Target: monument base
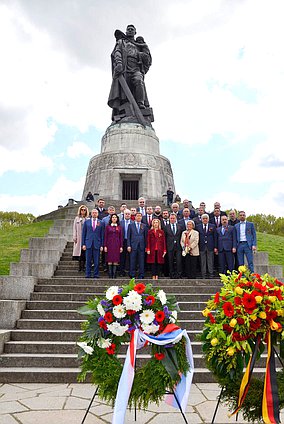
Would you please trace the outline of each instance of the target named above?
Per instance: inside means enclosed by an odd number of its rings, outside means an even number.
[[[102,139],[101,148],[101,153],[93,157],[90,161],[87,173],[83,196],[84,200],[89,191],[99,193],[100,197],[117,200],[121,199],[126,200],[135,200],[142,196],[146,198],[158,198],[162,199],[163,194],[167,191],[168,186],[174,187],[174,181],[170,161],[159,153],[159,140],[156,135],[154,130],[150,126],[145,128],[141,125],[136,123],[122,123],[120,124],[113,124],[107,129],[105,134]]]

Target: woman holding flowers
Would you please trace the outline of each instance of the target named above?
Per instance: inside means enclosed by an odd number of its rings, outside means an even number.
[[[147,244],[146,248],[147,256],[147,263],[151,264],[152,279],[158,280],[160,273],[162,264],[164,263],[164,257],[166,253],[166,247],[165,236],[164,232],[161,228],[161,224],[159,219],[153,219],[151,228],[148,233],[147,238]]]
[[[117,214],[112,214],[109,221],[109,225],[106,226],[104,240],[104,251],[106,254],[106,261],[108,265],[109,275],[110,278],[116,278],[117,267],[120,261],[120,255],[123,249],[123,242],[122,231],[121,227],[119,223],[119,218]]]
[[[181,242],[183,256],[185,256],[185,271],[186,277],[191,279],[195,279],[196,277],[197,258],[199,255],[199,232],[194,229],[195,225],[194,221],[190,220],[187,223],[186,230],[182,234],[180,244]]]
[[[73,253],[72,260],[76,260],[79,261],[79,265],[78,272],[82,271],[84,270],[86,258],[85,257],[85,252],[82,248],[81,243],[82,245],[82,231],[83,225],[86,219],[88,218],[89,214],[88,208],[84,205],[81,205],[78,210],[77,216],[75,218],[73,224],[73,243],[74,241],[73,249]]]

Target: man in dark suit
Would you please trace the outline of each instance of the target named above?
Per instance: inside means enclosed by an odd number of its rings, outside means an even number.
[[[239,222],[240,222],[238,218],[237,219],[236,211],[232,209],[232,210],[229,211],[229,219],[228,224],[234,226]]]
[[[151,228],[153,217],[153,207],[151,206],[147,206],[146,210],[146,214],[142,217],[142,221],[140,221],[146,225],[148,229],[152,229]]]
[[[225,214],[227,217],[227,213],[226,212],[221,210],[221,207],[220,202],[215,202],[214,205],[213,213],[212,211],[209,215],[209,219],[213,218],[214,216],[214,211],[215,209],[219,209],[220,211],[220,216],[224,216]]]
[[[135,219],[128,227],[127,244],[127,249],[130,254],[130,277],[135,278],[137,263],[139,268],[138,279],[144,279],[145,256],[147,236],[147,225],[141,222],[142,218],[142,213],[137,211]]]
[[[237,253],[239,265],[244,265],[244,256],[246,256],[249,268],[251,272],[254,272],[253,255],[256,250],[257,241],[256,238],[256,233],[255,228],[253,223],[246,221],[246,213],[243,211],[239,211],[239,218],[240,222],[235,225],[234,227],[236,234],[236,243]]]
[[[197,211],[196,215],[193,219],[194,223],[195,223],[195,227],[196,227],[200,224],[202,223],[202,216],[205,212],[206,213],[204,208],[203,207],[199,207]]]
[[[161,227],[164,231],[166,224],[167,226],[170,222],[169,217],[169,211],[166,209],[162,211],[162,218],[161,223]]]
[[[190,212],[189,208],[184,208],[182,211],[183,216],[180,220],[178,217],[178,223],[183,231],[185,231],[187,227],[187,222],[191,219],[190,216]]]
[[[234,254],[236,251],[236,234],[233,226],[228,225],[228,216],[221,216],[221,227],[217,228],[218,253],[218,257],[219,261],[220,271],[222,274],[226,274],[227,270],[232,271],[234,267]]]
[[[209,223],[214,224],[216,228],[219,228],[221,225],[221,212],[219,208],[214,208],[213,216],[209,216]],[[222,215],[225,216],[227,215]]]
[[[98,209],[93,209],[91,213],[91,219],[85,220],[82,231],[82,249],[86,251],[86,278],[91,278],[91,274],[92,260],[94,265],[94,278],[99,278],[99,263],[100,253],[103,249],[104,235],[103,224],[98,218]]]
[[[124,212],[124,219],[121,220],[120,223],[122,229],[123,245],[123,250],[120,256],[120,276],[125,276],[126,269],[127,270],[129,270],[129,257],[130,255],[127,249],[127,239],[129,226],[130,226],[132,222],[131,219],[131,212],[129,209],[125,209]]]
[[[100,198],[97,203],[98,214],[98,218],[101,220],[107,215],[107,211],[104,206],[105,206],[105,200]]]
[[[181,227],[177,223],[176,213],[170,213],[170,224],[165,226],[164,230],[166,237],[166,242],[168,258],[170,278],[181,278],[182,274],[182,250],[180,242],[182,231]]]
[[[143,217],[146,213],[146,209],[145,200],[143,197],[140,197],[138,200],[138,207],[136,208],[137,212],[141,212]]]
[[[196,229],[199,233],[199,244],[200,258],[202,279],[206,278],[206,273],[208,268],[209,278],[213,278],[214,270],[214,253],[217,253],[217,241],[216,228],[214,224],[209,223],[209,218],[208,214],[202,214],[202,223],[197,226]]]

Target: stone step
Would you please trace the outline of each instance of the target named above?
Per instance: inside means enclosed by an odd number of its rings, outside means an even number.
[[[97,296],[103,296],[107,286],[94,286],[94,284],[90,285],[90,279],[87,279],[88,286],[85,282],[85,284],[59,285],[36,285],[33,290],[37,293],[54,292],[79,293],[93,293]],[[218,287],[215,287],[216,289],[206,286],[202,287],[194,286],[179,286],[173,285],[170,289],[177,294],[184,293],[191,294],[206,295],[208,299],[218,291]]]
[[[65,320],[50,319],[46,320],[38,319],[19,319],[17,322],[17,329],[42,329],[46,330],[50,329],[59,330],[80,330],[85,319],[73,320],[69,319]],[[195,320],[179,320],[181,328],[188,330],[202,330],[204,323],[204,319],[193,319]],[[201,318],[201,313],[199,317]]]
[[[212,287],[212,292],[221,287],[220,279],[198,279],[194,280],[190,279],[171,279],[163,277],[158,280],[152,280],[151,278],[147,278],[143,280],[143,284],[151,283],[154,287],[158,288],[161,284],[164,286],[185,286]],[[106,277],[102,277],[97,280],[92,280],[92,284],[96,284],[96,286],[104,286],[105,289],[107,286],[116,285],[125,285],[129,283],[129,277],[122,278],[122,277],[112,280]],[[60,285],[71,284],[70,279],[63,277],[54,277],[50,278],[38,278],[38,284],[41,285],[45,284],[48,285],[52,285],[56,284]],[[73,278],[72,279],[72,284],[90,284],[90,280],[87,279],[81,274]],[[164,288],[165,291],[169,289]],[[139,282],[138,279],[135,281]]]
[[[68,302],[69,301],[81,301],[86,302],[87,300],[96,296],[96,293],[69,293],[59,292],[55,293],[41,292],[35,292],[31,294],[31,300],[43,300],[52,302],[53,301],[58,301],[60,300]],[[205,302],[209,299],[210,295],[206,294],[198,294],[198,300],[196,294],[185,294],[187,293],[182,294],[173,292],[174,293],[167,293],[169,296],[170,294],[174,295],[177,301],[184,301],[200,303],[201,302]]]

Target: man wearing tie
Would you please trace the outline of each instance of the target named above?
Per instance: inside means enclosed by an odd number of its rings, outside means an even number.
[[[216,229],[215,225],[209,222],[209,218],[208,214],[202,214],[202,223],[198,225],[196,229],[199,233],[199,246],[200,256],[201,270],[202,278],[205,279],[207,270],[208,269],[209,278],[213,278],[214,274],[214,253],[217,253],[217,242]]]
[[[100,253],[103,249],[103,241],[104,234],[102,222],[98,218],[98,209],[93,209],[91,213],[91,219],[85,221],[83,226],[82,235],[82,249],[86,251],[86,278],[91,278],[91,274],[92,260],[94,265],[94,278],[99,278],[99,263]]]
[[[135,279],[137,264],[139,268],[138,279],[144,279],[145,256],[147,237],[147,226],[141,222],[142,218],[142,213],[137,211],[136,215],[135,220],[128,228],[127,241],[127,249],[130,254],[130,277]]]
[[[257,243],[256,237],[256,233],[255,228],[253,223],[246,221],[246,213],[243,211],[239,211],[239,218],[240,222],[235,225],[234,227],[236,234],[236,240],[237,254],[239,265],[244,265],[244,256],[246,256],[249,268],[251,272],[254,272],[253,256],[253,252],[255,252]]]
[[[168,258],[169,269],[170,279],[177,278],[182,278],[182,250],[180,242],[181,237],[182,233],[181,227],[177,223],[176,213],[170,213],[170,223],[164,229],[166,237],[166,242]]]
[[[210,217],[209,220],[210,223],[215,225],[216,229],[217,228],[221,226],[221,212],[219,208],[214,208],[213,216]]]
[[[120,223],[122,229],[123,241],[123,250],[120,256],[120,276],[125,276],[126,270],[127,269],[128,271],[129,267],[129,253],[127,250],[127,243],[128,229],[129,227],[132,223],[131,216],[131,212],[129,209],[125,209],[124,212],[124,219],[121,220]]]
[[[147,206],[146,211],[146,215],[143,216],[141,222],[147,225],[148,230],[151,229],[153,217],[153,207],[151,206]]]
[[[138,211],[136,212],[141,212],[143,217],[146,213],[145,199],[142,197],[141,196],[138,200],[138,206],[136,210]]]
[[[217,227],[218,251],[218,255],[220,270],[221,274],[226,274],[227,270],[232,272],[234,265],[234,254],[236,251],[236,234],[232,225],[228,225],[228,217],[224,215],[221,218],[221,227]]]

